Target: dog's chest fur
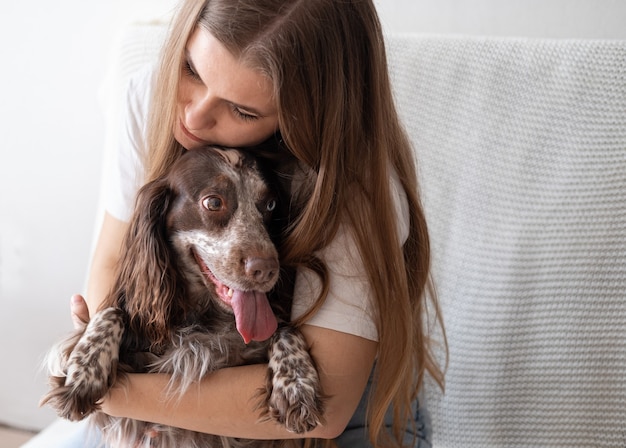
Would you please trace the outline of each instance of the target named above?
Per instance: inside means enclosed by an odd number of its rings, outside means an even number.
[[[236,329],[232,316],[209,302],[207,309],[199,311],[191,311],[180,327],[176,328],[167,344],[152,348],[143,335],[127,330],[124,334],[120,348],[120,368],[125,371],[146,373],[150,372],[169,373],[186,382],[192,379],[198,380],[211,371],[225,367],[266,362],[269,341],[255,341],[245,344]]]

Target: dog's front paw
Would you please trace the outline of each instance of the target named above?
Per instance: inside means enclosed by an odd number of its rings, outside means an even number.
[[[289,431],[300,434],[311,430],[323,423],[324,402],[318,374],[303,337],[298,331],[291,327],[282,327],[277,331],[270,348],[269,364],[266,403],[269,416],[276,421],[284,425]]]
[[[69,356],[64,366],[66,371],[64,376],[53,375],[50,377],[51,389],[46,396],[42,399],[41,404],[49,404],[61,417],[71,420],[81,420],[100,408],[98,402],[104,397],[115,380],[120,342],[123,332],[123,324],[122,313],[119,309],[109,308],[96,314],[90,322]]]

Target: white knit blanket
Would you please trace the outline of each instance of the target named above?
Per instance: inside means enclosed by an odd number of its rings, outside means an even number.
[[[445,395],[429,384],[425,397],[432,416],[435,447],[626,447],[626,41],[568,41],[423,36],[390,36],[387,50],[398,104],[416,149],[422,192],[431,233],[435,279],[443,308],[450,353]]]

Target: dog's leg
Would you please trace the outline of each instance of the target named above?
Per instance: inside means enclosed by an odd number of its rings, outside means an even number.
[[[122,311],[115,308],[108,308],[94,315],[64,365],[66,369],[65,376],[58,376],[50,378],[53,388],[42,400],[42,404],[50,404],[60,416],[70,420],[81,420],[93,412],[99,409],[98,401],[104,397],[115,380],[120,344],[123,333],[123,324]]]
[[[302,334],[295,328],[288,326],[282,326],[277,330],[272,339],[269,350],[269,360],[268,379],[266,389],[266,404],[269,417],[282,424],[290,431],[300,434],[311,430],[323,422],[324,399],[322,392],[318,374],[312,359],[308,351],[306,342]]]

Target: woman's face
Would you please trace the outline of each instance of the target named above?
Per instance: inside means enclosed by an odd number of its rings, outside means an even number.
[[[270,81],[260,73],[245,66],[232,55],[222,44],[203,28],[197,27],[186,44],[185,63],[182,70],[177,106],[178,119],[173,131],[175,139],[186,149],[193,149],[211,144],[234,147],[251,146],[262,142],[272,135],[277,129],[278,124],[277,109]]]

